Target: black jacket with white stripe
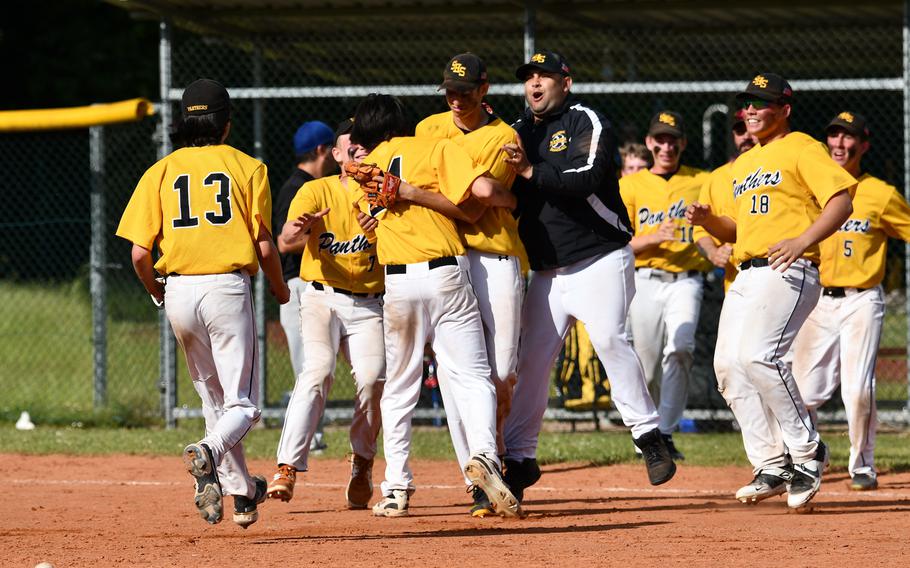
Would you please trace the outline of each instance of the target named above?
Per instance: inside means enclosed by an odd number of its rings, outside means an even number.
[[[519,234],[525,246],[532,270],[545,270],[561,267],[624,247],[632,237],[632,225],[620,196],[617,177],[618,157],[615,135],[609,122],[599,113],[569,97],[561,108],[536,123],[529,109],[513,126],[520,136],[533,170],[530,181],[518,176],[513,188],[519,202]]]

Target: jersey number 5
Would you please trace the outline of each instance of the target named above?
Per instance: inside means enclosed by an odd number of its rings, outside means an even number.
[[[205,211],[204,216],[208,223],[215,225],[223,225],[229,222],[232,216],[230,185],[231,181],[227,175],[221,172],[212,172],[205,177],[203,185],[207,187],[219,186],[214,199],[220,211]],[[178,192],[179,217],[173,219],[172,224],[174,228],[188,228],[198,226],[200,218],[192,216],[190,196],[190,177],[187,173],[178,176],[173,186],[174,191]]]

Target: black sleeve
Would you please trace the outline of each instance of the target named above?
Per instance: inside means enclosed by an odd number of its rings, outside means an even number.
[[[272,221],[273,235],[279,235],[285,222],[286,222],[292,195],[288,188],[289,184],[286,182],[280,189],[277,195],[273,200]]]
[[[562,168],[546,162],[534,163],[531,183],[541,192],[585,197],[595,192],[608,179],[616,177],[616,165],[615,161],[616,139],[611,127],[606,121],[589,110],[580,110],[574,117],[571,138],[567,150],[568,168]]]

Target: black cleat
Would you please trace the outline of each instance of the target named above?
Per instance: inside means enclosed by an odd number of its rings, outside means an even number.
[[[489,514],[495,514],[492,504],[484,491],[475,485],[474,487],[469,489],[473,495],[473,505],[470,511],[471,516],[482,518]]]
[[[674,475],[676,471],[676,466],[669,452],[664,439],[659,430],[656,428],[633,441],[640,450],[641,448],[648,474],[650,483],[655,486],[668,482]]]
[[[664,440],[666,446],[671,458],[675,461],[685,461],[685,455],[677,449],[672,438],[672,435],[668,434],[661,434]]]
[[[233,521],[240,526],[245,529],[247,528],[258,520],[258,510],[257,505],[263,503],[267,496],[267,483],[264,477],[260,476],[254,476],[253,478],[255,485],[255,495],[251,498],[240,495],[234,495],[234,508]]]
[[[523,502],[523,493],[525,489],[534,485],[541,477],[541,471],[535,458],[525,458],[520,461],[507,459],[503,460],[504,468],[504,472],[503,479],[519,502]]]

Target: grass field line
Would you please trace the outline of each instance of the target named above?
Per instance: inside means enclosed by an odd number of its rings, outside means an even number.
[[[539,486],[535,485],[531,491],[536,492],[562,493],[591,491],[622,494],[696,496],[727,496],[729,492],[715,489],[627,487],[569,487]],[[80,486],[80,485],[115,486],[184,486],[187,481],[113,480],[92,479],[78,480],[57,479],[55,480],[35,479],[7,479],[6,481],[14,485],[32,485],[36,484],[47,485]],[[854,491],[831,491],[823,487],[822,494],[829,496],[859,498],[873,500],[881,498],[908,498],[908,493],[890,492],[878,490],[874,492],[861,494]],[[459,485],[435,484],[419,485],[420,490],[452,490],[464,487]],[[304,483],[302,486],[329,489],[344,489],[347,483]]]

